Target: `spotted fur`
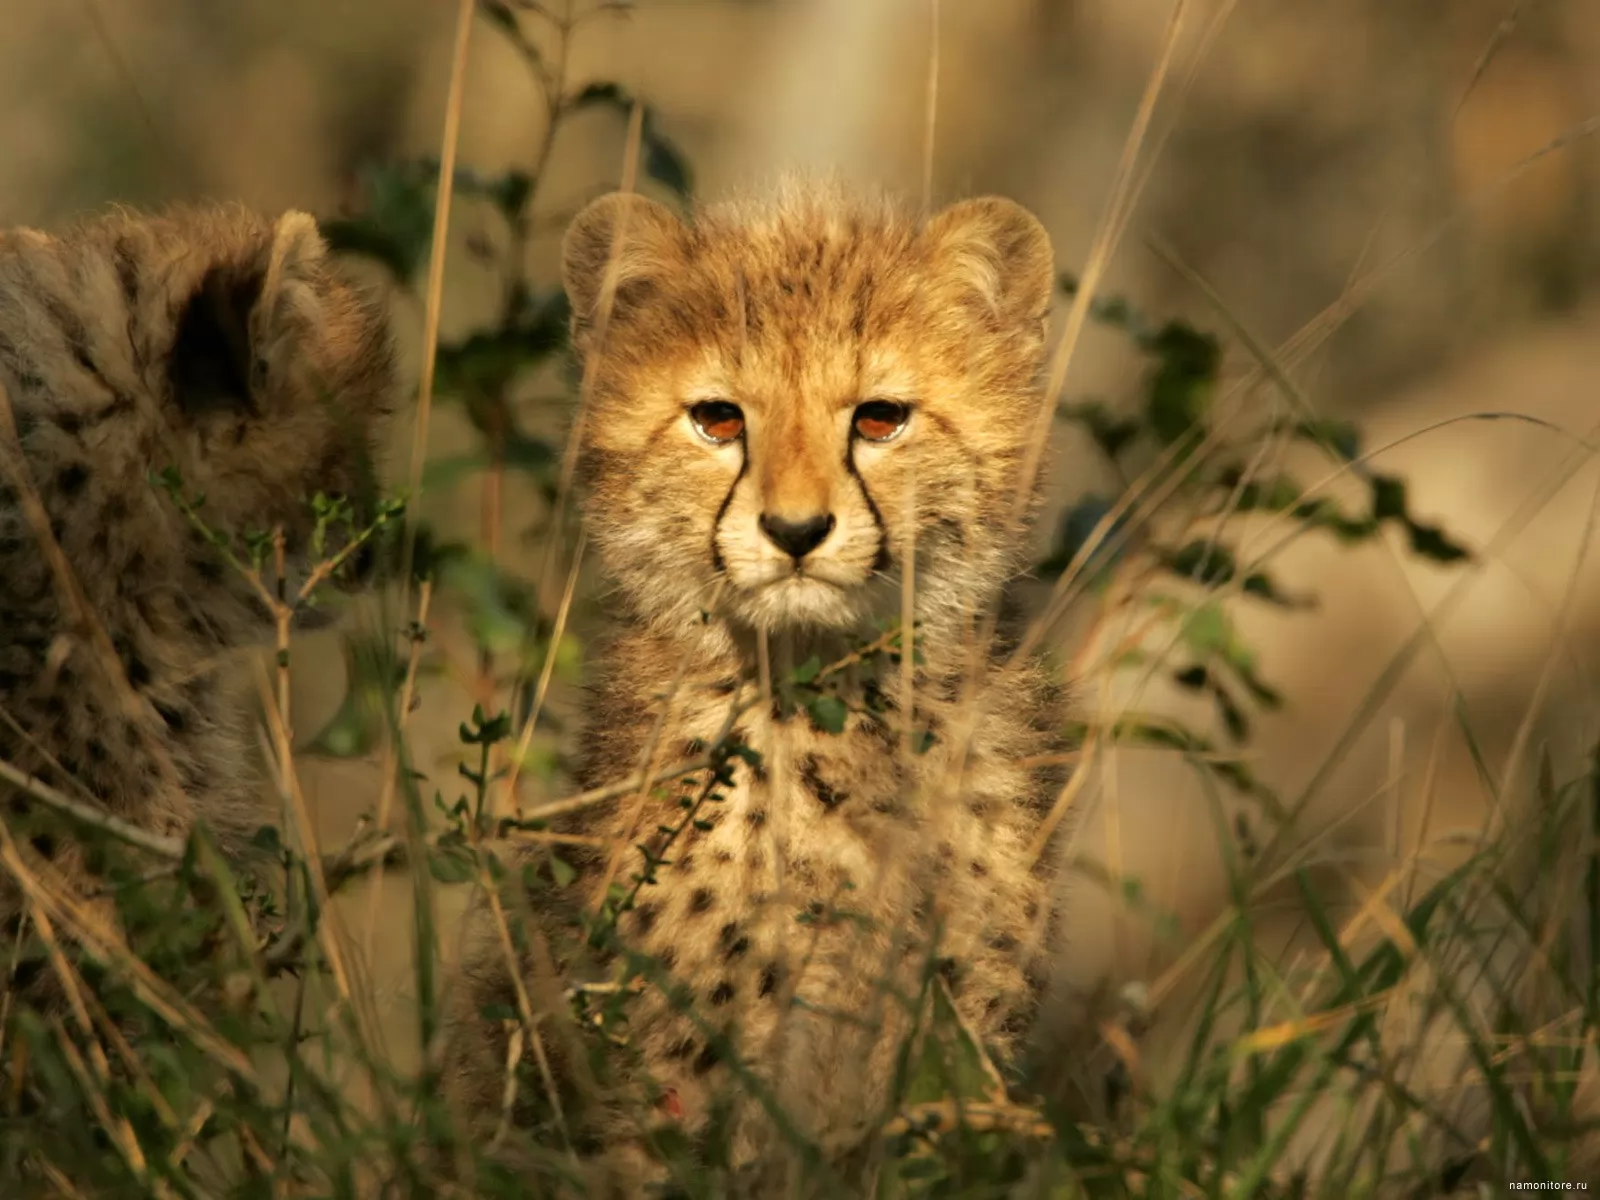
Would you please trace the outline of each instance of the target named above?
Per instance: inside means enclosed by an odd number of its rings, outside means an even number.
[[[370,494],[372,440],[392,401],[395,360],[380,310],[335,273],[313,219],[297,212],[272,220],[236,207],[207,207],[149,217],[114,211],[57,236],[25,229],[0,232],[0,376],[13,420],[0,428],[0,757],[60,790],[150,831],[181,836],[203,818],[231,853],[272,814],[261,802],[243,703],[220,668],[230,651],[268,640],[272,629],[265,605],[147,477],[175,465],[213,527],[235,531],[285,526],[291,557],[303,574],[310,518],[305,498],[318,491],[362,498]],[[29,491],[40,501],[83,606],[80,610],[53,571],[23,503]],[[76,846],[42,834],[28,848],[73,880],[86,866]],[[19,915],[9,880],[0,883],[0,945],[16,935]],[[13,794],[4,810],[17,829],[30,804]]]
[[[754,700],[762,637],[778,680],[809,658],[833,662],[898,614],[907,523],[916,529],[916,613],[924,644],[912,724],[935,735],[925,754],[900,752],[897,672],[848,669],[834,678],[852,711],[842,732],[831,733],[790,704],[754,705],[736,721],[736,739],[758,753],[669,849],[659,829],[681,822],[680,790],[585,810],[559,826],[626,846],[645,841],[670,859],[619,924],[626,943],[655,957],[687,993],[652,985],[629,1005],[627,1063],[612,1104],[585,1108],[579,1144],[605,1148],[592,1179],[597,1193],[631,1194],[643,1113],[706,1137],[723,1102],[731,1106],[730,1163],[761,1172],[786,1141],[726,1060],[731,1048],[805,1139],[835,1158],[882,1121],[897,1054],[911,1026],[915,998],[932,953],[954,960],[945,977],[964,1020],[1005,1060],[1016,1052],[1038,999],[1043,943],[1054,923],[1050,862],[1029,852],[1056,789],[1048,771],[1021,764],[1052,746],[1058,696],[1034,663],[970,662],[973,631],[1022,565],[1022,534],[1011,522],[1027,440],[1037,423],[1053,256],[1038,220],[1006,199],[974,199],[920,220],[887,201],[797,182],[766,196],[705,208],[686,224],[659,204],[622,194],[599,199],[575,220],[563,248],[575,343],[591,386],[579,428],[590,531],[618,595],[616,626],[590,700],[581,783],[594,786],[633,774],[671,694],[656,765],[691,760],[716,738],[733,702]],[[499,1116],[507,1034],[492,1013],[511,1009],[513,994],[492,919],[481,911],[466,950],[466,997],[452,1078],[468,1106]],[[617,964],[574,944],[574,915],[605,879],[609,852],[561,849],[579,879],[531,900],[564,984],[614,975]],[[893,440],[872,444],[851,433],[856,406],[880,398],[911,404],[911,419]],[[739,439],[710,444],[689,410],[711,400],[739,405],[745,426]],[[799,558],[762,529],[772,515],[828,532]],[[584,1074],[558,1024],[546,1020],[544,1041],[564,1087]],[[542,1095],[535,1083],[522,1116],[537,1122]],[[641,863],[630,849],[617,881],[627,884]]]

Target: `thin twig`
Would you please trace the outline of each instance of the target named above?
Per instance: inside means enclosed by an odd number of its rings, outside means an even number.
[[[185,847],[183,839],[152,833],[110,813],[66,796],[49,785],[0,759],[0,779],[14,787],[25,795],[74,820],[107,833],[126,843],[175,861],[183,859]]]

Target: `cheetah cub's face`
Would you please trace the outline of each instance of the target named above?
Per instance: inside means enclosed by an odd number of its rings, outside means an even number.
[[[722,588],[722,610],[747,628],[847,630],[898,610],[903,549],[914,532],[920,615],[966,616],[1015,569],[1017,548],[1005,533],[1025,443],[1037,421],[1044,324],[1054,275],[1049,240],[1037,220],[1011,201],[991,198],[960,203],[925,221],[832,190],[791,187],[769,203],[709,208],[687,225],[660,204],[622,193],[598,199],[575,220],[564,245],[565,283],[573,303],[574,341],[591,387],[581,436],[593,534],[613,576],[642,615],[669,623],[691,618]]]

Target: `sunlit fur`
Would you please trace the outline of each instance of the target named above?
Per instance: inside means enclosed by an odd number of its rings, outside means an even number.
[[[25,229],[0,232],[0,373],[21,447],[0,420],[0,711],[0,757],[63,791],[156,833],[184,836],[197,818],[207,821],[230,853],[275,815],[258,786],[255,748],[227,652],[270,638],[267,608],[147,476],[175,465],[209,524],[234,533],[283,526],[303,574],[311,519],[307,498],[319,491],[365,497],[371,484],[371,442],[393,399],[394,359],[382,312],[336,274],[312,217],[294,212],[273,220],[237,207],[205,207],[152,216],[114,211],[56,235]],[[14,483],[19,474],[42,503],[55,539],[105,641],[74,621]],[[69,879],[83,866],[77,846],[42,835],[23,845]],[[0,946],[17,930],[0,883]],[[29,804],[13,795],[6,818],[20,834]]]
[[[618,195],[599,199],[575,220],[563,249],[576,346],[588,385],[579,427],[589,529],[612,582],[616,627],[601,648],[581,749],[583,787],[628,777],[652,744],[658,768],[694,758],[722,729],[732,703],[756,700],[764,637],[778,687],[808,658],[834,662],[899,614],[906,525],[914,526],[916,612],[923,652],[912,724],[934,732],[931,750],[903,755],[897,671],[875,664],[830,679],[852,712],[836,734],[782,704],[758,703],[736,721],[735,737],[759,754],[676,841],[619,932],[686,986],[700,1021],[725,1034],[798,1131],[832,1157],[859,1146],[880,1116],[911,1015],[883,989],[916,996],[930,943],[957,962],[950,984],[960,1015],[1004,1060],[1018,1049],[1038,1001],[1041,966],[1055,921],[1050,855],[1036,861],[1031,846],[1057,788],[1050,771],[1024,761],[1051,749],[1061,713],[1055,691],[1035,664],[972,655],[972,637],[1022,563],[1014,514],[1025,446],[1037,425],[1053,257],[1040,223],[1010,200],[969,200],[924,219],[887,201],[800,181],[680,219],[658,203]],[[693,1136],[706,1132],[720,1097],[732,1097],[731,1163],[760,1181],[753,1194],[783,1194],[783,1137],[697,1025],[653,986],[632,1002],[613,1104],[581,1104],[567,1032],[547,1022],[545,1044],[580,1138],[608,1148],[595,1165],[597,1194],[638,1195],[634,1168],[642,1126],[671,1116]],[[505,1030],[482,1012],[515,1004],[493,918],[480,909],[467,943],[453,1086],[490,1125],[499,1117],[505,1081]],[[530,900],[562,985],[614,976],[618,963],[575,946],[571,921],[604,880],[609,852],[577,844],[559,850],[579,878]],[[683,822],[677,787],[576,813],[556,827],[627,851],[616,879],[626,884],[641,867],[636,842],[664,848],[662,828]],[[832,533],[798,564],[760,531],[763,513],[796,520],[831,513]],[[873,398],[910,402],[910,423],[882,444],[851,438],[851,412]],[[742,439],[714,445],[696,430],[689,409],[709,399],[739,404],[746,418]],[[536,997],[554,994],[537,951],[522,964]],[[531,1080],[516,1112],[538,1122],[543,1088]],[[856,916],[796,921],[838,907]]]
[[[582,429],[599,551],[638,614],[662,628],[681,628],[724,581],[727,614],[758,629],[849,628],[898,611],[898,565],[907,524],[908,481],[914,479],[919,615],[948,633],[990,595],[1016,565],[1017,538],[1004,535],[1017,483],[1017,463],[1037,415],[1036,375],[1050,286],[1050,247],[1037,223],[1004,201],[974,201],[939,214],[924,228],[890,203],[794,183],[776,197],[709,208],[687,227],[661,207],[620,197],[601,202],[567,242],[567,270],[585,350],[604,336]],[[837,527],[798,568],[756,526],[761,513],[792,517],[831,512]],[[881,445],[850,438],[851,411],[871,398],[913,403],[911,423],[898,438]],[[685,410],[701,398],[733,401],[747,416],[743,440],[715,447],[697,434]],[[613,232],[625,224],[612,305],[601,329],[604,276]]]

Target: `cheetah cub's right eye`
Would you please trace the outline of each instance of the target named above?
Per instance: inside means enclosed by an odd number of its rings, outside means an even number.
[[[719,445],[728,444],[738,439],[743,433],[745,422],[743,412],[736,404],[724,401],[705,401],[693,405],[689,410],[690,418],[697,432],[707,441]]]

